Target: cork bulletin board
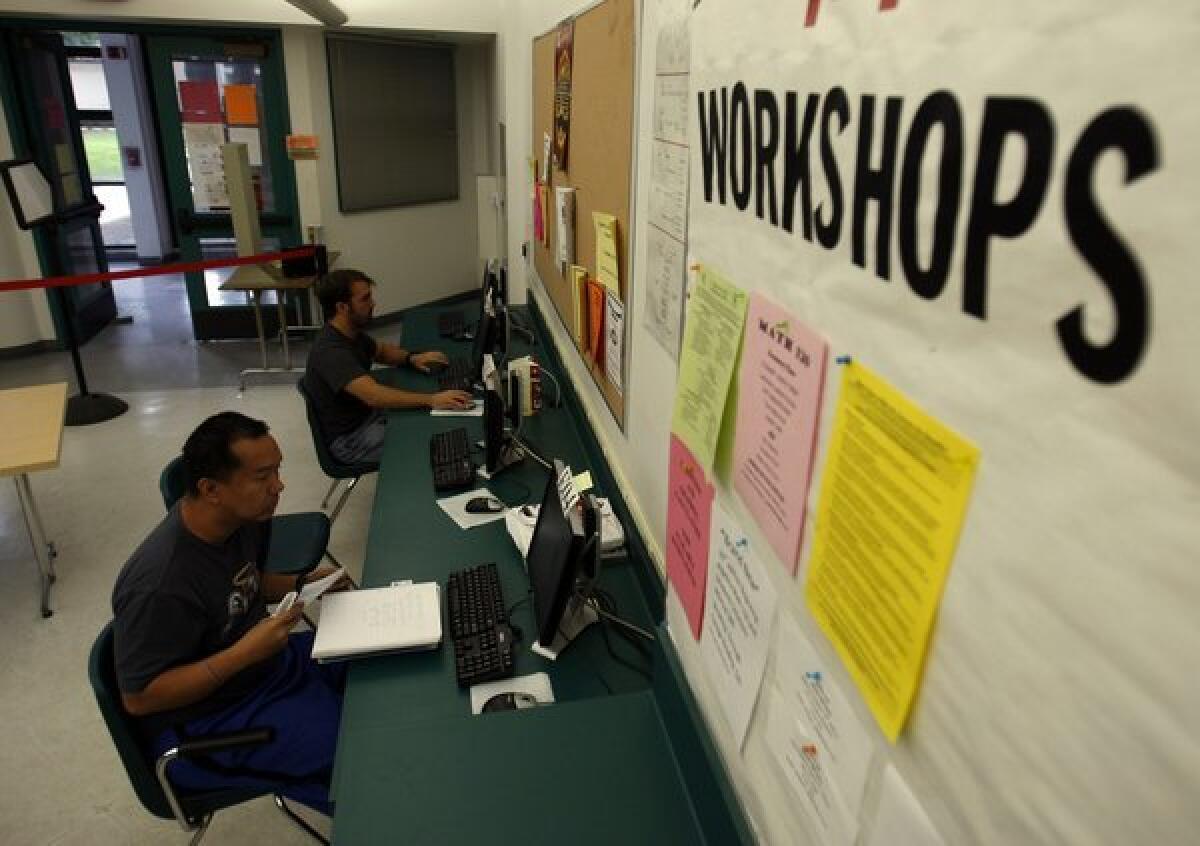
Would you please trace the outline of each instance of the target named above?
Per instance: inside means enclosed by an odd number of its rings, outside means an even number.
[[[626,385],[631,365],[631,350],[628,341],[632,294],[630,255],[631,231],[637,0],[606,0],[574,18],[573,61],[568,169],[562,171],[551,165],[548,190],[547,245],[534,239],[535,269],[571,338],[572,300],[567,277],[561,271],[554,251],[557,237],[553,194],[555,185],[576,188],[575,229],[575,263],[586,268],[590,276],[596,276],[596,247],[592,211],[604,212],[616,216],[620,293],[626,312],[626,339],[623,365]],[[532,151],[539,179],[543,170],[543,134],[553,133],[554,117],[556,28],[533,41]],[[624,395],[608,380],[603,364],[592,361],[578,342],[577,349],[619,425],[624,428]]]

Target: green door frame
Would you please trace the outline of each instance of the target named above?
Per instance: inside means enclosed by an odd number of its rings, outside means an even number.
[[[196,38],[209,44],[218,43],[230,45],[267,43],[267,54],[262,60],[266,77],[278,80],[269,87],[274,93],[264,92],[264,120],[269,120],[284,134],[290,132],[281,30],[272,26],[213,27],[74,19],[48,19],[0,17],[0,31],[70,31],[127,34],[146,37],[146,53],[148,65],[152,38]],[[263,226],[263,237],[279,237],[283,248],[302,244],[294,167],[280,143],[270,154],[277,210],[290,219],[281,226],[273,219]],[[20,114],[20,99],[7,68],[0,61],[0,100],[14,147],[19,152],[29,144]],[[158,89],[154,84],[155,133],[166,175],[170,180],[170,158],[166,146],[168,133],[164,131]],[[237,337],[255,337],[252,310],[247,307],[225,307],[244,314],[244,329]],[[48,266],[43,239],[35,233],[35,244],[43,274]],[[47,298],[60,340],[63,336],[60,316],[53,298]],[[172,215],[172,229],[176,244],[182,246],[179,219]],[[297,302],[305,322],[310,318],[307,301],[300,297]],[[274,321],[273,309],[264,313],[264,323]],[[194,307],[193,286],[189,285],[189,306]],[[182,151],[182,139],[177,128],[174,136]],[[147,67],[148,77],[155,79],[152,68]],[[183,164],[183,179],[188,178]]]

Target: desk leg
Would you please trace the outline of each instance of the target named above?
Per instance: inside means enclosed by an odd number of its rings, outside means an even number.
[[[50,586],[56,579],[53,562],[56,552],[52,543],[47,541],[27,474],[18,474],[14,479],[31,543],[38,565],[42,583],[41,612],[44,618],[54,614],[49,605]]]
[[[277,305],[279,320],[280,334],[284,359],[284,370],[291,370],[291,363],[289,345],[287,333],[288,326],[284,301],[285,295],[283,291],[276,291]]]
[[[262,363],[262,367],[265,371],[268,367],[267,349],[266,344],[265,331],[262,318],[260,302],[260,293],[257,291],[250,291],[253,305]]]

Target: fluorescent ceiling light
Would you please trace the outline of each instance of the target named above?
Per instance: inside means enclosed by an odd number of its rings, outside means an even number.
[[[326,26],[335,27],[345,24],[349,17],[330,0],[287,0],[288,3],[319,21]]]

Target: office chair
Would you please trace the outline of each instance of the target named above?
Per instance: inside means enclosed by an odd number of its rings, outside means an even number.
[[[328,557],[334,566],[341,566],[327,548],[332,520],[321,512],[302,512],[275,516],[271,518],[269,548],[264,568],[266,572],[293,574],[306,573],[316,568],[323,557]],[[169,510],[185,492],[182,457],[178,456],[165,466],[159,478],[159,487],[165,507]]]
[[[166,767],[174,759],[202,756],[228,749],[271,742],[274,732],[269,728],[253,729],[189,739],[152,761],[142,746],[134,719],[125,711],[121,701],[115,673],[113,629],[111,621],[102,629],[91,650],[88,665],[89,679],[100,710],[136,795],[147,811],[163,819],[175,819],[186,832],[195,832],[190,842],[194,846],[203,838],[214,814],[219,810],[269,794],[282,813],[319,842],[328,845],[327,840],[287,806],[283,797],[269,788],[235,788],[197,792],[183,792],[171,786]]]
[[[321,504],[322,509],[327,508],[328,502],[340,481],[349,479],[349,483],[342,493],[330,515],[330,523],[335,520],[348,497],[362,475],[378,471],[379,467],[378,463],[364,463],[349,465],[338,461],[329,450],[329,442],[321,427],[310,395],[301,378],[296,387],[304,399],[307,417],[319,463],[323,471],[333,481]]]

